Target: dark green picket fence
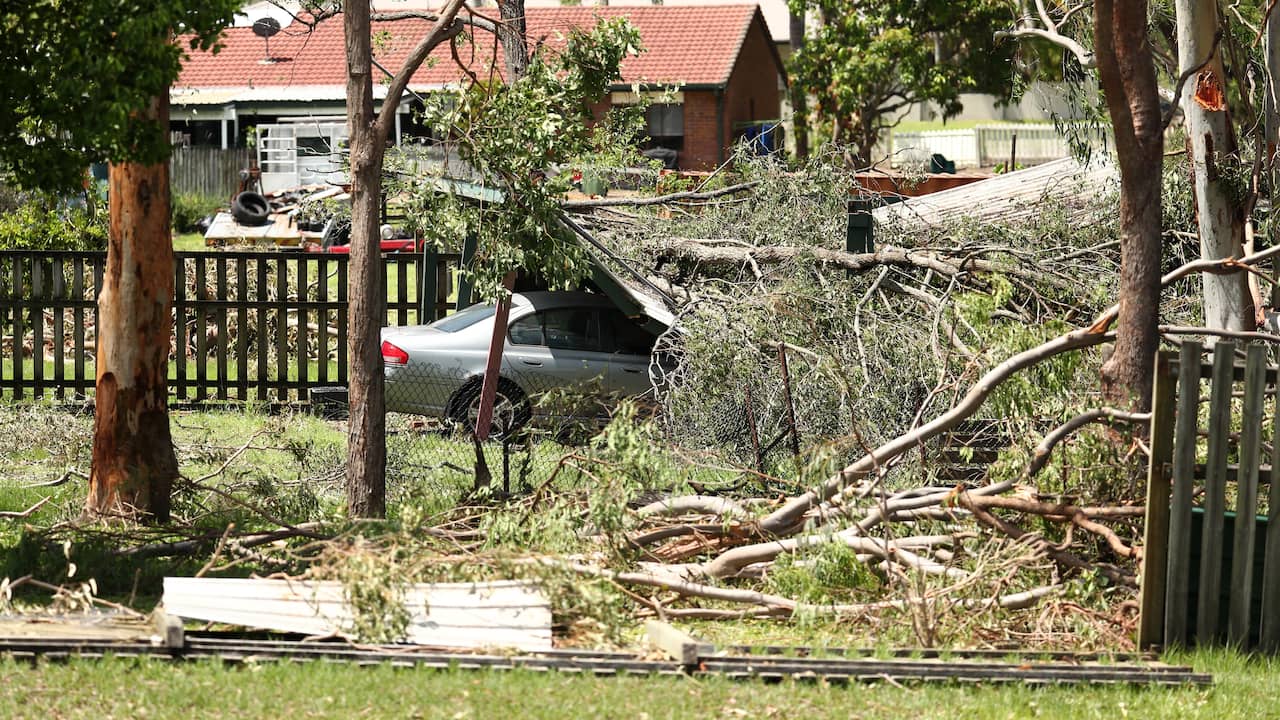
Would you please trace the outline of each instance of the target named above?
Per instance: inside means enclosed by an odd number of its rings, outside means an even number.
[[[247,401],[282,403],[306,400],[310,388],[347,384],[347,255],[272,251],[242,252],[177,252],[175,266],[174,331],[169,378],[172,395],[180,402]],[[102,286],[105,252],[0,251],[0,396],[15,400],[51,398],[68,401],[90,397],[94,386],[94,346],[98,295]],[[426,253],[384,255],[386,323],[395,326],[431,321],[455,306],[449,300],[458,254]]]

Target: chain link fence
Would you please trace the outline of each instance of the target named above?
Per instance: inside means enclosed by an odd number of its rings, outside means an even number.
[[[656,359],[641,374],[646,391],[636,393],[635,367],[628,363],[601,363],[598,368],[583,358],[562,358],[541,368],[517,368],[508,357],[501,371],[487,432],[476,432],[484,376],[440,364],[407,364],[387,371],[387,470],[389,486],[402,485],[452,487],[488,484],[507,493],[527,492],[557,479],[591,481],[581,461],[608,454],[603,430],[614,420],[644,427],[653,458],[649,474],[655,482],[686,482],[696,491],[727,491],[746,482],[768,480],[801,449],[787,405],[772,394],[738,397],[734,389],[726,389],[726,398],[737,398],[700,418],[695,431],[686,416],[676,423],[661,402],[673,396],[652,386],[674,375]],[[784,388],[788,383],[781,378],[774,385]]]

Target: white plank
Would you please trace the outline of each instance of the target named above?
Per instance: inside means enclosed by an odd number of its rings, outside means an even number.
[[[406,640],[411,643],[447,647],[505,647],[535,651],[551,648],[551,611],[549,602],[532,584],[520,581],[502,581],[491,583],[450,583],[413,585],[405,589],[405,604],[411,618]],[[353,615],[345,602],[340,582],[306,582],[275,579],[165,578],[163,603],[166,612],[186,618],[313,635],[343,634],[351,628]]]

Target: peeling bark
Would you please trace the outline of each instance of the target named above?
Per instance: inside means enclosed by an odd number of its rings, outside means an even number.
[[[1237,150],[1223,83],[1225,73],[1215,37],[1219,22],[1216,3],[1211,0],[1176,0],[1179,73],[1196,72],[1194,82],[1188,82],[1183,89],[1182,105],[1188,137],[1188,158],[1191,165],[1196,214],[1203,258],[1214,260],[1243,255],[1244,209],[1240,202],[1233,201],[1219,165],[1230,161]],[[1206,327],[1231,330],[1251,330],[1255,328],[1253,306],[1246,276],[1241,274],[1221,275],[1204,274],[1203,279],[1203,323]]]
[[[168,521],[172,485],[178,474],[167,417],[167,363],[170,352],[171,306],[174,289],[173,255],[170,225],[169,164],[122,163],[111,166],[109,180],[110,231],[102,291],[99,298],[95,427],[86,515]],[[146,109],[147,116],[167,126],[168,113],[167,98],[159,97]]]

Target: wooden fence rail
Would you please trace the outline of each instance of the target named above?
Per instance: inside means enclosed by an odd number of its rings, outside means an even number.
[[[256,252],[185,252],[176,254],[173,340],[169,376],[171,391],[178,402],[247,401],[278,403],[305,401],[311,388],[347,384],[347,255],[262,251]],[[0,251],[0,396],[17,400],[53,397],[62,401],[88,398],[94,386],[97,309],[106,253]],[[386,324],[403,325],[432,321],[448,312],[452,270],[458,266],[457,254],[385,254]]]
[[[1186,341],[1177,356],[1165,353],[1157,362],[1153,409],[1145,548],[1141,585],[1141,614],[1138,639],[1140,646],[1226,643],[1238,647],[1280,652],[1280,484],[1273,475],[1280,461],[1280,369],[1268,362],[1268,348],[1260,343],[1247,346],[1243,368],[1235,364],[1237,344],[1223,341],[1214,346],[1212,364],[1202,363],[1202,345]],[[1210,380],[1207,403],[1202,412],[1201,386],[1204,379]],[[1265,507],[1259,503],[1259,486],[1269,486]],[[1243,396],[1235,392],[1242,383]]]

